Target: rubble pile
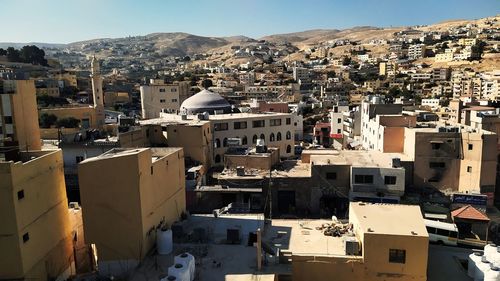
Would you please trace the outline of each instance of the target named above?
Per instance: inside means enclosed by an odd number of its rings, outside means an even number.
[[[347,233],[348,233],[352,232],[353,226],[351,223],[344,224],[340,223],[334,223],[336,222],[332,223],[325,223],[321,225],[323,226],[317,227],[316,228],[316,229],[324,232],[322,233],[326,236],[340,237]]]

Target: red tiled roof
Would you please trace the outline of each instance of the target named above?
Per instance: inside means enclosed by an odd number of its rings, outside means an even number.
[[[490,219],[484,214],[475,208],[470,205],[467,205],[462,207],[451,212],[452,217],[456,218],[472,220],[489,221]]]

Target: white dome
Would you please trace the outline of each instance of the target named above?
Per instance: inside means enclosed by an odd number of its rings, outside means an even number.
[[[190,97],[183,102],[180,107],[180,111],[183,112],[185,111],[188,114],[193,114],[205,112],[205,111],[213,114],[215,110],[223,110],[225,114],[231,112],[231,105],[222,97],[218,94],[207,90],[203,90],[198,93]]]

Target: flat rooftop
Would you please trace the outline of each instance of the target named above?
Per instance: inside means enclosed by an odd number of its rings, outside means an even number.
[[[266,233],[264,234],[263,241],[270,243],[273,248],[279,248],[280,250],[289,251],[294,254],[303,255],[345,256],[344,238],[348,236],[339,237],[325,236],[323,231],[316,228],[328,223],[331,224],[333,220],[315,220],[277,219],[273,219],[271,228],[266,230]]]
[[[407,156],[401,153],[385,153],[378,151],[350,150],[331,151],[330,149],[329,153],[318,153],[320,154],[311,153],[310,160],[315,165],[346,165],[358,167],[371,167],[392,168],[392,159],[397,158],[401,159],[401,161],[410,161],[411,159]]]
[[[307,163],[302,163],[301,161],[293,160],[286,160],[281,162],[272,170],[271,174],[272,178],[277,178],[310,177],[311,175],[310,165]],[[238,176],[235,169],[230,168],[225,170],[219,174],[218,178],[223,180],[236,179],[246,179],[250,180],[255,179],[260,179],[269,178],[270,170],[252,169],[245,169],[245,176]]]
[[[363,232],[368,233],[375,234],[398,235],[409,236],[428,237],[421,211],[419,206],[415,205],[385,204],[375,204],[358,202],[350,204],[350,210],[356,217]]]
[[[148,148],[115,148],[108,151],[98,156],[86,159],[80,163],[83,163],[100,160],[112,158],[134,155],[150,150],[151,151],[152,161],[153,162],[167,155],[169,155],[178,151],[183,148],[174,147],[156,148],[152,148],[146,147]]]

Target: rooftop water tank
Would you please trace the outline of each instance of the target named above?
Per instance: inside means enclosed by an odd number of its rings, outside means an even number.
[[[172,230],[168,229],[162,229],[164,228],[157,230],[157,248],[158,254],[162,255],[166,255],[171,253],[173,248],[173,239]]]
[[[481,261],[483,254],[482,252],[475,252],[469,255],[468,264],[468,276],[472,278],[474,278],[475,274],[475,270],[476,272],[477,268],[476,264]]]
[[[184,266],[188,268],[190,279],[190,281],[193,281],[195,276],[195,257],[190,254],[186,252],[187,253],[184,253],[174,257],[174,263],[178,264],[182,264]]]
[[[491,265],[490,270],[489,270],[484,273],[484,281],[496,281],[500,280],[500,268],[495,266]]]
[[[496,244],[490,243],[491,244],[487,244],[484,248],[484,255],[487,259],[488,261],[492,261],[497,253],[497,248]]]
[[[176,279],[176,281],[192,281],[190,280],[189,269],[185,266],[181,264],[177,263],[172,266],[168,268],[168,274],[175,277]]]
[[[490,270],[490,264],[488,260],[487,260],[485,256],[483,256],[481,260],[477,263],[476,264],[476,268],[474,277],[474,281],[483,281],[484,277],[486,272]]]

